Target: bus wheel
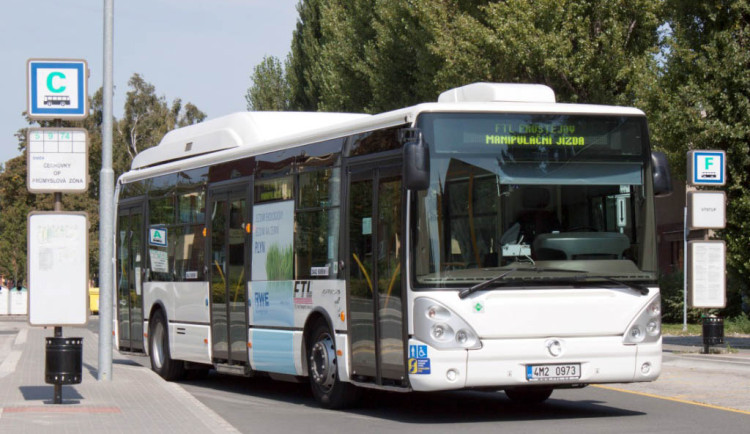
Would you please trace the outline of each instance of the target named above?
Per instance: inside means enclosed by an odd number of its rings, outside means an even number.
[[[148,338],[149,346],[149,352],[152,370],[168,381],[180,380],[184,375],[184,366],[183,362],[171,359],[169,348],[169,344],[166,321],[162,312],[157,310],[149,324],[149,334]]]
[[[337,359],[334,339],[327,325],[321,321],[315,325],[308,341],[308,372],[313,395],[323,408],[338,409],[350,406],[356,403],[359,395],[358,389],[350,383],[341,382],[338,377]]]
[[[515,388],[505,390],[505,394],[514,402],[524,404],[538,404],[544,402],[551,396],[553,389],[549,388]]]

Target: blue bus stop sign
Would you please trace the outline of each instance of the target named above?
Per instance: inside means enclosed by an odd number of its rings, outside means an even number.
[[[706,185],[721,186],[725,185],[726,163],[726,156],[725,151],[709,150],[696,150],[688,152],[688,178],[690,185],[696,186],[699,185]]]
[[[88,97],[87,90],[88,68],[85,60],[52,59],[29,59],[27,63],[27,111],[30,118],[35,119],[84,119],[88,114]]]

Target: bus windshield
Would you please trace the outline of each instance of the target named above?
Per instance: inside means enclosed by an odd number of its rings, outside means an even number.
[[[535,268],[576,270],[611,279],[653,281],[657,271],[651,181],[646,171],[649,152],[645,118],[632,116],[476,113],[427,113],[420,116],[418,123],[430,152],[430,187],[412,195],[412,264],[416,287],[440,288],[472,285],[502,273],[502,269]],[[544,276],[535,274],[532,281],[544,284]]]

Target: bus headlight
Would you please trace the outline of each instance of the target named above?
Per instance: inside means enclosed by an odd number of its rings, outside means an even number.
[[[415,338],[420,340],[438,349],[476,349],[481,348],[481,343],[475,331],[460,317],[441,303],[425,297],[415,299],[414,308],[414,322]]]
[[[642,310],[636,318],[629,326],[623,338],[623,342],[627,344],[650,343],[658,341],[661,336],[661,316],[660,318],[661,308],[660,299],[658,295],[655,299],[651,300],[647,306]]]
[[[453,336],[453,331],[449,325],[440,323],[432,326],[431,331],[431,335],[434,340],[443,342],[450,341]]]

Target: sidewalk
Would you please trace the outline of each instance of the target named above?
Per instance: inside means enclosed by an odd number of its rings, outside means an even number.
[[[663,360],[662,373],[657,381],[649,383],[618,384],[608,388],[683,402],[695,403],[708,407],[739,412],[750,415],[750,337],[726,337],[723,345],[710,346],[711,354],[703,354],[704,347],[701,336],[663,336]]]
[[[97,381],[98,351],[97,335],[84,328],[63,328],[64,337],[83,337],[83,382],[77,385],[63,386],[63,404],[53,405],[53,386],[44,382],[45,360],[45,337],[54,335],[54,330],[29,326],[25,317],[2,317],[0,321],[0,433],[32,432],[37,433],[97,433],[101,432],[124,433],[160,432],[181,433],[237,433],[237,430],[175,383],[166,382],[151,371],[114,352],[112,381]]]

